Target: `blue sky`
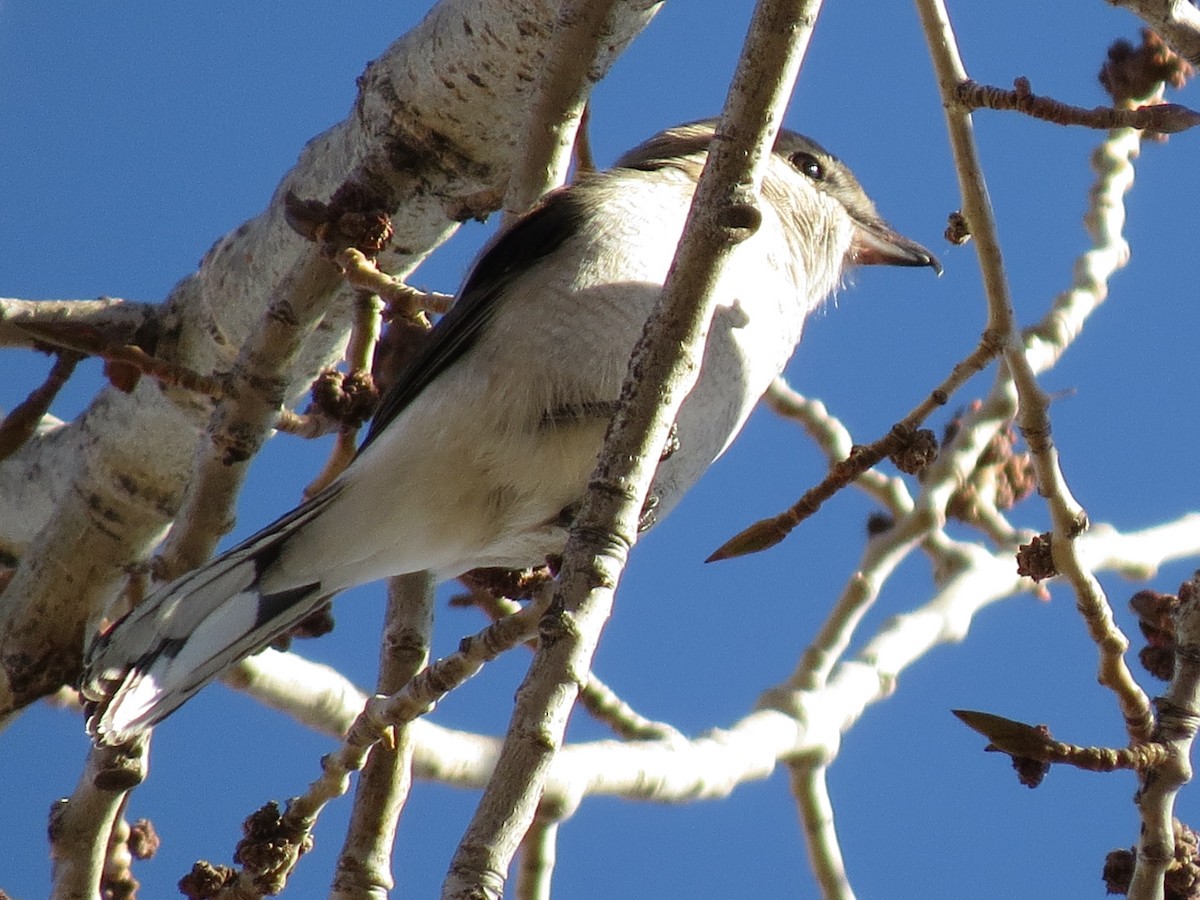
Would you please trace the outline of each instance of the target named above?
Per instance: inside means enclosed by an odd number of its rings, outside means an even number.
[[[117,12],[97,4],[4,2],[0,21],[0,295],[29,298],[162,298],[218,237],[260,211],[306,141],[347,114],[362,67],[421,16],[424,5],[353,2],[331,14],[328,4],[161,4],[132,0]],[[1065,587],[1051,584],[1048,604],[1023,595],[986,610],[962,644],[938,649],[901,676],[895,697],[870,709],[846,739],[829,778],[848,870],[860,897],[1100,897],[1103,854],[1137,839],[1132,777],[1055,770],[1040,789],[1028,792],[947,710],[967,706],[1049,725],[1062,740],[1120,745],[1126,741],[1114,699],[1095,682],[1096,655]],[[869,269],[811,322],[788,376],[800,391],[822,398],[862,442],[880,436],[972,349],[986,318],[972,247],[950,248],[940,236],[958,195],[931,69],[909,4],[830,3],[819,21],[787,123],[846,159],[893,225],[939,252],[947,273]],[[596,671],[638,709],[691,733],[732,723],[751,709],[759,692],[787,675],[857,562],[870,501],[849,490],[771,553],[705,567],[707,553],[749,522],[782,509],[823,474],[824,460],[792,427],[760,411],[731,451],[674,514],[637,547],[597,658]],[[1145,147],[1128,205],[1132,260],[1080,340],[1044,382],[1068,482],[1093,519],[1132,530],[1196,508],[1197,373],[1189,351],[1200,317],[1183,264],[1195,238],[1174,223],[1191,220],[1197,188],[1192,135]],[[668,807],[593,798],[561,829],[558,896],[815,897],[784,772],[720,801]],[[158,731],[150,781],[134,795],[131,815],[152,817],[164,842],[158,857],[137,867],[146,897],[173,896],[175,883],[197,857],[227,863],[249,810],[304,790],[331,744],[219,686],[209,689]],[[1087,240],[1081,225],[1096,135],[985,111],[975,121],[1019,321],[1034,323],[1062,288]],[[744,33],[750,5],[701,0],[668,5],[593,96],[593,143],[602,164],[664,126],[717,113]],[[968,71],[978,81],[1004,85],[1024,74],[1036,90],[1087,107],[1106,102],[1094,76],[1113,38],[1137,39],[1138,21],[1106,4],[1015,3],[952,5]],[[44,816],[52,800],[70,792],[87,749],[78,717],[38,705],[0,735],[3,853],[0,887],[18,899],[45,896],[49,882]],[[404,817],[397,849],[398,896],[433,896],[474,803],[473,793],[420,784]],[[232,539],[251,532],[291,506],[328,449],[278,437],[254,465]],[[338,631],[302,650],[372,684],[383,590],[375,585],[338,602]],[[500,733],[527,658],[513,653],[438,708],[436,722]],[[315,896],[327,888],[349,802],[330,808],[292,884],[292,896]],[[932,590],[926,564],[915,556],[901,567],[862,626],[864,642],[889,617],[920,605]],[[415,283],[452,292],[489,227],[469,225],[415,274]],[[50,366],[44,357],[0,353],[1,407],[12,407]],[[475,613],[439,608],[437,653],[482,624]],[[85,365],[54,412],[74,416],[96,389],[98,366]],[[1140,586],[1104,577],[1121,626],[1135,637],[1125,602]],[[1194,560],[1168,566],[1147,585],[1170,592],[1197,566]],[[1033,498],[1013,512],[1016,525],[1045,530],[1046,510]],[[991,369],[951,402],[951,410],[988,391]],[[235,736],[218,744],[203,737],[218,718]],[[1179,812],[1199,825],[1197,800],[1184,791]],[[578,714],[571,737],[603,735]]]

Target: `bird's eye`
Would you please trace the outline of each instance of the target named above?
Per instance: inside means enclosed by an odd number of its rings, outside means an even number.
[[[814,181],[822,181],[825,177],[825,169],[821,162],[812,153],[805,151],[799,151],[788,157],[791,164],[800,172]]]

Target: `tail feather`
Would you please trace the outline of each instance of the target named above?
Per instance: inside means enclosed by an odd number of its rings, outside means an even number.
[[[152,594],[89,647],[81,691],[97,704],[88,721],[88,730],[100,743],[120,744],[160,721],[228,667],[262,647],[307,616],[332,593],[318,580],[283,586],[273,567],[289,538],[315,518],[336,493],[326,492],[214,560]],[[264,581],[271,582],[271,590],[264,590]]]

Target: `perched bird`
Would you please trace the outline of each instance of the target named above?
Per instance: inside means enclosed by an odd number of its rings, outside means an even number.
[[[328,488],[216,559],[157,591],[91,645],[81,689],[96,704],[88,726],[98,742],[121,743],[162,719],[230,665],[261,648],[342,589],[394,575],[428,569],[447,579],[476,567],[535,567],[562,549],[616,405],[631,353],[666,277],[714,131],[711,120],[668,129],[621,157],[613,168],[553,192],[496,237],[477,259],[450,312],[438,322],[428,343],[383,400],[355,460]],[[676,423],[677,449],[661,461],[651,489],[654,516],[663,517],[730,443],[765,390],[792,355],[807,317],[856,264],[940,267],[930,251],[890,229],[847,167],[813,141],[787,130],[779,134],[762,184],[762,226],[733,250],[717,289],[717,305],[697,383],[683,404]]]

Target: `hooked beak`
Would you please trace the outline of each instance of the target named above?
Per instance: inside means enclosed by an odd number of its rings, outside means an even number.
[[[939,277],[942,273],[942,266],[933,254],[923,246],[901,235],[880,220],[865,222],[856,218],[854,235],[847,256],[847,261],[857,265],[927,266],[932,268]]]

